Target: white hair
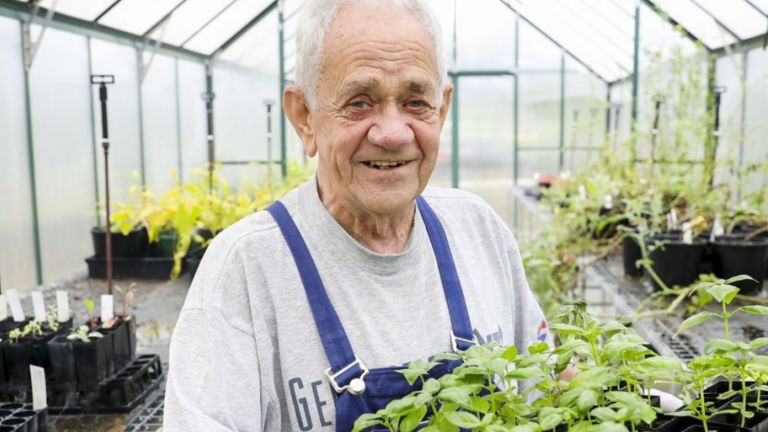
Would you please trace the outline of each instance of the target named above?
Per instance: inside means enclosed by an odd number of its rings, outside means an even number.
[[[397,7],[405,8],[411,11],[425,28],[429,34],[433,43],[437,64],[437,70],[441,90],[447,83],[447,68],[444,56],[441,29],[439,22],[427,0],[307,0],[302,9],[298,21],[296,40],[296,78],[295,83],[303,93],[310,108],[316,108],[316,93],[319,72],[323,61],[322,55],[324,41],[332,23],[340,7],[349,3],[360,5],[390,3]],[[438,94],[442,100],[442,90]]]

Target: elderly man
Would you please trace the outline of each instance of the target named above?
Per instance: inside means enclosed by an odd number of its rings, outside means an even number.
[[[250,216],[221,233],[210,246],[191,287],[172,339],[165,411],[165,431],[349,431],[356,418],[411,390],[396,369],[411,361],[489,341],[517,345],[522,351],[546,333],[544,318],[526,282],[517,245],[511,232],[485,202],[464,191],[426,187],[437,158],[440,133],[450,106],[452,89],[447,83],[438,24],[422,0],[309,0],[304,8],[297,41],[298,82],[285,90],[285,110],[310,156],[319,155],[317,175],[266,210]],[[451,369],[447,364],[436,375]]]

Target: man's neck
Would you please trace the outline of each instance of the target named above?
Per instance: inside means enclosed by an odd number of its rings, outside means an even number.
[[[374,252],[382,254],[393,254],[402,252],[406,247],[411,231],[415,215],[415,203],[399,213],[382,215],[357,211],[344,205],[338,200],[328,194],[324,194],[319,190],[321,202],[331,215],[341,226],[346,232],[368,249]]]

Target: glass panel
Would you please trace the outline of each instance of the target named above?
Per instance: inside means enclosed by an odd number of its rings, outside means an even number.
[[[606,127],[606,105],[607,87],[604,82],[590,73],[580,64],[567,55],[566,60],[566,79],[565,88],[566,92],[565,111],[565,147],[598,147],[603,145]],[[573,167],[566,168],[573,172]]]
[[[440,137],[440,146],[436,164],[432,175],[430,178],[429,184],[433,186],[446,187],[452,187],[452,129],[453,125],[452,120],[452,111],[455,106],[453,104],[447,115]]]
[[[689,0],[652,0],[656,5],[699,39],[709,48],[715,48],[735,42],[734,38],[721,28],[717,24],[713,19]]]
[[[12,287],[20,291],[28,291],[36,286],[36,276],[33,233],[31,193],[28,167],[26,123],[22,56],[21,51],[20,28],[18,21],[0,17],[0,56],[3,60],[0,64],[0,113],[0,152],[3,156],[0,160],[0,210],[0,243],[4,251],[0,254],[0,280],[3,292]]]
[[[272,0],[239,0],[221,14],[204,29],[188,42],[183,47],[206,54],[211,54],[268,6]]]
[[[158,54],[154,59],[142,85],[144,144],[146,185],[157,194],[161,194],[175,184],[179,166],[177,117],[176,90],[174,60],[170,57]]]
[[[742,143],[741,124],[742,115],[741,110],[742,90],[740,82],[740,76],[743,69],[743,55],[736,55],[719,58],[716,67],[716,73],[717,85],[725,87],[726,91],[721,97],[720,116],[720,127],[721,133],[718,151],[718,160],[722,162],[729,161],[739,163],[740,147]],[[727,166],[723,163],[718,163],[717,181],[721,181],[729,179],[734,180]]]
[[[278,15],[276,9],[255,26],[243,35],[225,51],[221,53],[220,58],[257,71],[276,76],[279,72],[278,56]],[[286,45],[286,57],[293,58],[294,45]]]
[[[179,46],[205,25],[210,20],[229,5],[235,2],[232,0],[187,0],[177,9],[176,9],[168,22],[165,29],[159,28],[151,33],[151,38],[158,39],[162,36],[162,40],[167,43]]]
[[[725,2],[721,0],[697,0],[701,6],[714,16],[724,25],[730,30],[737,34],[742,39],[746,39],[766,32],[766,17],[761,14],[742,0],[737,0]]]
[[[274,74],[268,75],[226,63],[216,63],[213,70],[215,101],[216,160],[221,161],[263,161],[268,159],[279,160],[280,156],[279,145],[279,124],[274,109],[271,117],[273,136],[271,150],[267,149],[267,112],[264,100],[278,101],[279,81]]]
[[[95,19],[115,1],[113,0],[58,0],[55,12],[79,18],[87,21],[91,21]],[[50,9],[53,4],[53,0],[44,0],[40,2],[40,6]]]
[[[559,146],[560,116],[560,88],[561,50],[528,25],[521,21],[520,34],[519,114],[519,142],[521,147],[544,146]]]
[[[30,73],[31,99],[41,245],[44,282],[51,282],[85,269],[84,258],[92,253],[92,244],[88,233],[94,224],[95,204],[93,152],[91,128],[90,85],[86,78],[89,74],[86,37],[49,28]]]
[[[611,101],[611,115],[608,141],[613,150],[626,148],[626,141],[629,137],[631,124],[631,82],[626,81],[621,83],[612,85],[610,89]]]
[[[519,183],[523,185],[529,184],[534,184],[534,178],[537,174],[541,175],[548,174],[556,174],[560,172],[559,167],[559,153],[556,151],[529,149],[520,152],[519,156],[520,178]]]
[[[760,9],[764,14],[768,15],[768,0],[749,0],[750,3]]]
[[[203,167],[207,164],[207,117],[205,104],[200,95],[206,91],[205,80],[205,69],[202,64],[184,60],[178,60],[178,83],[179,87],[178,104],[180,120],[182,172],[179,174],[183,182],[189,182],[192,168]]]
[[[749,162],[768,162],[768,146],[765,141],[768,134],[768,118],[765,114],[768,110],[768,52],[761,49],[755,49],[749,52],[747,76],[747,93],[745,117],[746,121],[746,133],[743,160]],[[755,173],[747,182],[747,190],[767,189],[768,186],[765,173]]]
[[[145,0],[123,0],[98,21],[101,24],[112,27],[132,33],[142,35],[158,22],[176,6],[180,3],[180,0],[155,0],[148,2]]]
[[[515,16],[504,5],[497,1],[489,2],[464,1],[457,2],[458,69],[512,69],[514,65],[514,24]],[[452,22],[445,22],[447,32],[452,33]],[[476,31],[482,27],[483,31]],[[449,56],[452,51],[447,51]],[[452,20],[453,16],[447,17]]]
[[[110,140],[110,180],[112,202],[126,201],[129,197],[128,192],[131,185],[140,183],[139,172],[141,168],[140,155],[140,131],[136,58],[136,49],[120,44],[116,44],[93,38],[91,42],[91,52],[92,70],[94,74],[111,74],[115,76],[115,84],[108,86],[108,113]],[[100,143],[101,131],[101,120],[100,105],[97,88],[93,90],[93,98],[95,133],[97,140],[97,149],[100,201],[104,201],[103,154]]]
[[[460,77],[459,86],[460,115],[459,139],[460,187],[470,191],[484,198],[508,224],[512,224],[512,212],[510,204],[510,189],[513,185],[514,147],[514,79],[510,77]]]

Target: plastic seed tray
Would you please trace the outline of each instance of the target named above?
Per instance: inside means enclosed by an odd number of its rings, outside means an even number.
[[[47,432],[47,410],[33,411],[32,404],[9,402],[0,404],[0,432]]]
[[[147,405],[134,417],[130,421],[124,430],[124,432],[142,432],[161,431],[162,427],[164,404],[164,398],[165,392],[163,391],[157,393]]]
[[[148,354],[139,356],[116,374],[103,381],[97,390],[86,392],[80,392],[77,404],[73,406],[49,407],[49,413],[57,415],[98,414],[122,414],[130,412],[144,402],[151,393],[158,388],[164,380],[164,372],[159,356],[155,354]]]

